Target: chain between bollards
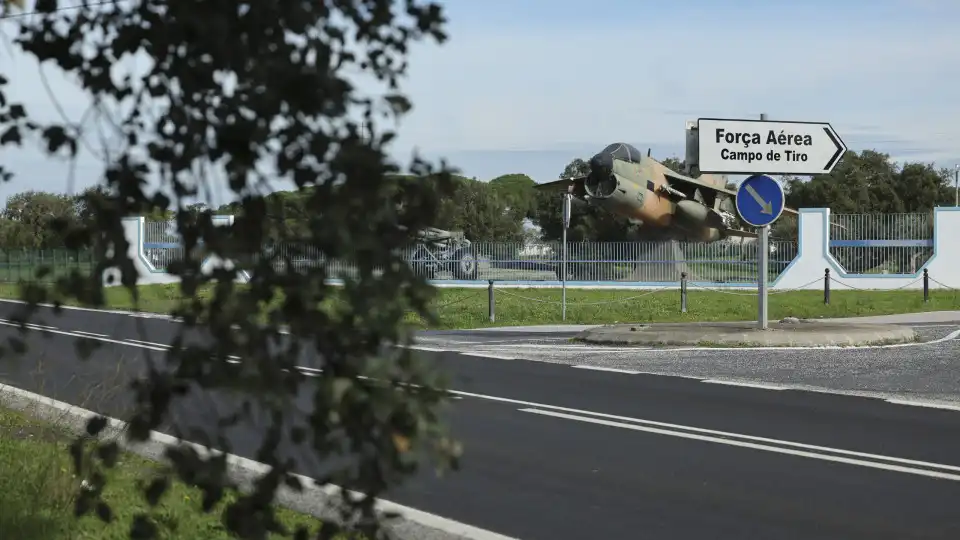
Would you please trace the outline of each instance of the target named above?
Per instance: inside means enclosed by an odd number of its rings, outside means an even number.
[[[687,272],[681,272],[680,292],[681,294],[681,313],[687,313]]]

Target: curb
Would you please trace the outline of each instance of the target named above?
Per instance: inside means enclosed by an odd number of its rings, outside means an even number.
[[[823,323],[810,320],[811,326],[807,326],[804,333],[794,332],[792,327],[772,328],[767,331],[737,328],[726,331],[722,328],[703,329],[705,325],[675,323],[659,325],[630,324],[610,325],[584,330],[573,338],[574,342],[602,345],[657,347],[688,347],[726,349],[751,348],[769,348],[774,349],[784,347],[814,349],[828,347],[875,347],[918,343],[918,334],[910,327],[901,325],[863,324],[852,330],[833,328],[816,328]],[[810,328],[820,330],[814,334],[809,332]]]
[[[402,540],[519,540],[378,498],[376,505],[377,511],[400,514],[385,524],[383,528]],[[46,421],[56,421],[78,434],[85,431],[87,421],[98,413],[9,385],[0,384],[0,404]],[[295,511],[312,516],[323,521],[339,521],[339,516],[333,505],[339,498],[339,487],[331,485],[318,486],[314,480],[306,476],[294,474],[304,487],[300,493],[284,486],[277,490],[275,503]],[[212,454],[209,449],[197,444],[179,440],[167,434],[151,431],[149,440],[143,443],[131,443],[119,437],[127,423],[107,416],[107,425],[100,438],[117,438],[122,449],[154,461],[162,461],[165,450],[168,446],[189,445],[202,455]],[[226,454],[227,469],[230,479],[243,489],[270,470],[270,466],[232,454]],[[360,494],[348,491],[352,499]]]

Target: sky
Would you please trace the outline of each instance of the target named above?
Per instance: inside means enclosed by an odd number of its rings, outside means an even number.
[[[702,117],[755,118],[765,112],[771,120],[830,122],[851,150],[874,149],[889,153],[897,161],[922,161],[953,168],[960,160],[960,3],[955,0],[726,0],[722,2],[702,0],[590,0],[441,0],[447,15],[449,40],[440,46],[428,41],[411,48],[411,67],[402,87],[415,107],[396,127],[399,134],[389,151],[398,164],[408,164],[414,152],[434,160],[445,158],[465,175],[483,180],[510,173],[525,173],[540,182],[556,179],[570,159],[590,156],[611,142],[628,142],[661,158],[684,155],[684,122]],[[90,102],[54,65],[42,68],[12,45],[0,47],[0,72],[13,79],[7,99],[24,101],[36,117],[49,121],[64,116],[78,122]],[[34,148],[0,148],[0,161],[18,174],[12,183],[0,186],[0,200],[26,189],[75,192],[101,181],[103,160],[84,149],[71,178],[68,164],[46,157]],[[11,20],[0,23],[3,35],[13,36],[16,27]],[[374,91],[378,88],[358,77],[358,89]],[[211,203],[220,204],[225,195],[217,193]]]

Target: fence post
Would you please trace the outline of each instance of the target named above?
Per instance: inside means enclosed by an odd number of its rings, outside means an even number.
[[[824,304],[829,306],[830,302],[830,271],[827,267],[824,272]]]
[[[687,313],[687,272],[681,272],[680,292],[681,294],[681,313]]]
[[[494,284],[494,280],[488,280],[488,306],[489,320],[491,323],[495,322],[495,305]]]
[[[929,301],[929,280],[928,269],[924,267],[923,274],[923,300],[925,304]]]

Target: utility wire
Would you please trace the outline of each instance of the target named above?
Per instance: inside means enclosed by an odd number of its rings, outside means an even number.
[[[118,0],[102,0],[95,2],[90,2],[85,5],[81,4],[69,6],[60,6],[51,11],[39,11],[35,10],[27,12],[9,13],[0,15],[0,20],[12,19],[25,17],[33,15],[40,15],[48,13],[78,9],[86,7],[92,7],[113,4]]]

